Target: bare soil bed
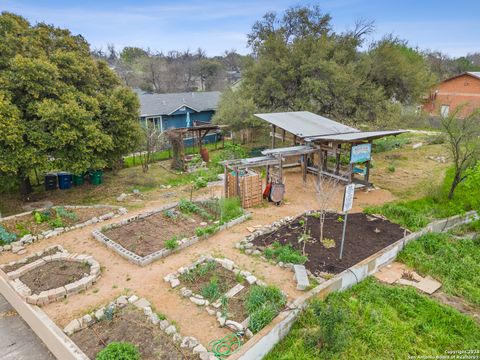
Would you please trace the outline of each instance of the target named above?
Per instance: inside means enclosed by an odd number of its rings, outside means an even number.
[[[28,264],[32,263],[37,260],[46,256],[53,255],[61,251],[57,248],[53,248],[49,250],[44,252],[40,255],[41,256],[36,255],[29,257],[27,261],[21,263],[17,263],[13,265],[8,265],[3,268],[3,272],[8,273],[14,271]]]
[[[37,223],[33,214],[31,214],[27,214],[0,222],[0,225],[4,227],[9,233],[17,234],[17,237],[21,237],[22,233],[25,234],[29,233],[33,235],[37,235],[43,232],[55,228],[47,220],[41,223]],[[98,208],[92,207],[90,208],[84,208],[68,209],[68,212],[75,214],[75,218],[61,217],[63,226],[71,226],[85,222],[91,219],[108,213],[113,210],[110,208]],[[55,208],[51,208],[51,218],[54,219],[58,216]]]
[[[152,215],[132,221],[130,223],[102,231],[109,239],[119,244],[126,249],[142,257],[146,256],[167,247],[166,241],[176,241],[196,235],[196,229],[204,227],[208,225],[213,226],[213,223],[218,217],[213,205],[186,202],[196,207],[197,211],[182,211],[180,205],[172,209],[161,211]]]
[[[102,320],[72,335],[71,338],[90,359],[95,359],[96,355],[107,345],[111,342],[128,342],[134,344],[140,352],[142,360],[184,360],[199,359],[199,357],[190,353],[173,342],[172,338],[167,335],[160,329],[158,325],[153,325],[145,316],[142,311],[130,305],[122,309],[118,309],[111,320]]]
[[[327,213],[324,227],[324,239],[334,240],[334,247],[326,248],[319,240],[320,236],[320,221],[318,216],[308,215],[303,215],[284,225],[273,232],[261,235],[254,239],[253,243],[261,249],[265,249],[275,243],[279,243],[283,245],[289,245],[301,253],[304,244],[298,240],[304,233],[306,226],[306,232],[311,237],[305,247],[305,255],[308,259],[304,265],[314,274],[325,272],[336,274],[343,271],[402,238],[406,231],[399,226],[381,218],[366,215],[362,213],[349,213],[342,261],[339,257],[343,225],[343,216],[335,213]]]
[[[53,261],[45,264],[28,272],[24,275],[20,277],[20,280],[32,290],[32,293],[37,294],[47,290],[58,288],[74,282],[80,279],[90,272],[90,267],[87,263],[72,261]]]

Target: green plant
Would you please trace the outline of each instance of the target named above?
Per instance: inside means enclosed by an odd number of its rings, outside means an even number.
[[[195,230],[196,235],[200,237],[200,236],[212,234],[218,229],[218,226],[214,225],[209,225],[207,226],[201,227],[197,227]]]
[[[180,279],[183,281],[190,282],[190,283],[194,282],[198,279],[196,278],[201,278],[206,276],[211,273],[215,270],[217,266],[216,262],[212,261],[208,261],[198,265],[194,268],[180,275]]]
[[[212,216],[204,209],[195,203],[187,200],[185,199],[180,199],[178,207],[182,213],[190,214],[195,213],[199,215],[203,218],[207,220],[212,220]]]
[[[221,223],[225,223],[243,215],[243,210],[239,198],[223,198],[219,200],[220,214],[220,219]]]
[[[245,303],[245,307],[249,315],[249,328],[255,333],[271,322],[285,304],[286,300],[284,295],[278,288],[271,286],[265,287],[256,285],[251,287]]]
[[[336,244],[334,239],[324,238],[321,241],[322,245],[327,249],[333,248],[337,245]]]
[[[16,224],[16,229],[19,230],[19,234],[18,235],[20,238],[26,235],[31,234],[31,233],[26,227],[19,223]]]
[[[208,283],[204,286],[202,288],[200,292],[202,296],[211,302],[213,302],[218,299],[221,295],[222,294],[220,288],[219,281],[218,277],[214,276],[213,276]]]
[[[344,218],[342,216],[338,216],[337,221],[338,222],[343,223],[344,222]]]
[[[40,224],[44,222],[49,220],[51,216],[50,214],[51,213],[46,211],[44,212],[35,211],[31,214],[33,214],[35,221],[38,224]]]
[[[0,227],[0,243],[3,244],[10,244],[10,243],[15,241],[17,237],[15,234],[11,233],[9,233],[1,224]]]
[[[58,207],[55,209],[57,216],[60,216],[61,218],[65,218],[69,219],[73,221],[77,221],[78,219],[77,215],[72,211],[70,211],[61,206],[62,207]]]
[[[104,317],[105,319],[110,321],[114,319],[113,318],[115,314],[116,311],[114,306],[107,306],[104,312]]]
[[[222,316],[226,317],[228,312],[228,297],[224,295],[222,295],[220,299],[221,309]]]
[[[165,248],[170,249],[168,250],[173,250],[177,248],[179,244],[178,243],[177,237],[176,236],[172,238],[165,241]]]
[[[57,215],[57,217],[53,219],[48,220],[48,224],[53,228],[65,227],[63,221],[61,217]]]
[[[394,164],[392,163],[387,166],[387,171],[391,173],[395,172],[396,168]]]
[[[296,250],[289,244],[283,245],[278,242],[274,242],[270,247],[267,247],[264,251],[264,255],[269,259],[274,259],[285,263],[302,264],[307,261],[307,257],[303,256],[300,251]]]
[[[203,188],[207,186],[208,184],[208,183],[207,179],[206,179],[201,176],[198,176],[194,181],[194,188],[197,189]]]
[[[140,353],[136,346],[130,343],[122,342],[111,342],[102,350],[96,355],[96,360],[140,360],[141,358]]]

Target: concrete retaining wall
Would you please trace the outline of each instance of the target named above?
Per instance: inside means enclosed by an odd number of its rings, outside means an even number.
[[[5,274],[0,270],[0,292],[14,308],[23,319],[43,342],[53,355],[62,360],[89,360],[87,356],[81,351],[75,343],[67,337],[39,307],[27,304],[13,288],[9,285]]]
[[[307,305],[307,301],[314,296],[324,298],[330,293],[336,291],[343,291],[358,283],[374,273],[380,268],[395,260],[398,254],[403,248],[407,244],[430,232],[439,232],[446,231],[456,226],[470,222],[478,218],[477,214],[474,210],[463,215],[459,215],[433,222],[429,224],[426,228],[414,233],[408,235],[364,260],[319,285],[294,302],[290,310],[279,315],[272,324],[257,334],[235,354],[229,357],[229,360],[239,359],[246,360],[257,360],[261,359],[279,342],[285,337],[303,308]]]

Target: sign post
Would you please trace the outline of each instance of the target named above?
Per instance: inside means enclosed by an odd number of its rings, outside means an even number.
[[[345,186],[345,189],[343,201],[343,205],[342,209],[345,214],[343,225],[342,237],[340,251],[340,255],[339,257],[341,261],[343,254],[344,242],[345,238],[347,221],[348,217],[348,211],[352,209],[353,205],[354,194],[355,188],[355,184],[352,183]]]

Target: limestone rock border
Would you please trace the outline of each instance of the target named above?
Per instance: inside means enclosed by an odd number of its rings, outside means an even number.
[[[129,261],[135,264],[143,267],[157,260],[194,244],[201,240],[209,237],[214,234],[207,234],[200,237],[195,235],[189,238],[184,238],[178,241],[178,246],[174,249],[163,248],[145,256],[141,256],[127,249],[107,236],[102,232],[115,228],[120,227],[137,220],[146,218],[164,211],[172,209],[178,206],[179,202],[173,204],[169,204],[134,216],[116,223],[106,225],[100,229],[92,230],[92,236],[97,240],[116,252]],[[215,233],[222,230],[229,228],[245,221],[251,217],[251,213],[245,211],[244,214],[220,226],[216,229]]]
[[[216,258],[212,256],[201,256],[198,260],[191,264],[180,268],[175,272],[169,274],[164,277],[164,281],[170,283],[171,287],[175,288],[181,285],[180,275],[192,270],[201,264],[208,262],[215,262],[220,265],[225,269],[232,272],[236,275],[242,276],[249,285],[267,286],[266,283],[258,279],[251,273],[240,268],[231,260],[227,258]],[[181,287],[180,292],[182,297],[187,298],[193,303],[199,306],[204,306],[206,311],[209,315],[216,316],[216,318],[221,327],[226,326],[235,332],[243,332],[249,338],[253,337],[253,333],[248,329],[249,319],[248,317],[240,323],[234,321],[225,316],[218,310],[221,306],[219,300],[212,304],[201,295],[195,293],[187,287]],[[228,298],[230,292],[232,293],[231,297],[243,289],[243,288],[235,292],[235,288],[242,284],[237,284],[225,294]],[[282,292],[286,298],[288,298],[286,294]]]
[[[11,251],[15,253],[23,251],[25,246],[41,239],[47,239],[59,235],[63,233],[108,220],[126,214],[128,210],[122,207],[111,205],[95,205],[89,206],[78,205],[74,206],[66,205],[63,208],[68,209],[95,208],[103,208],[112,209],[112,211],[101,216],[95,217],[81,223],[68,227],[61,227],[44,231],[41,233],[36,235],[28,234],[16,241],[4,246],[0,246],[0,253],[3,251]],[[0,218],[0,225],[5,221],[24,216],[33,213],[34,210],[2,218]],[[35,210],[38,211],[43,211],[45,208]],[[54,206],[53,208],[60,207],[58,206]]]
[[[11,262],[0,265],[0,270],[5,271],[4,269],[9,266],[19,265],[20,264],[24,264],[29,260],[34,257],[42,257],[42,255],[49,251],[53,249],[57,249],[56,253],[62,253],[67,252],[62,246],[57,244],[58,245],[53,245],[46,248],[42,250],[28,256],[15,261],[11,261]]]
[[[130,304],[138,308],[143,311],[145,315],[153,325],[157,326],[168,336],[183,349],[187,349],[193,354],[198,354],[201,360],[218,360],[213,353],[209,352],[195,337],[181,335],[174,324],[165,319],[161,320],[157,314],[152,309],[150,302],[144,298],[140,298],[134,295],[127,296],[123,294],[110,303],[82,316],[74,319],[62,330],[68,337],[94,324],[105,319],[105,312],[108,309],[114,310],[118,308],[122,308]]]
[[[63,251],[55,254],[43,257],[31,263],[25,265],[16,270],[6,274],[10,284],[25,301],[30,304],[40,306],[61,300],[69,296],[80,292],[89,288],[97,281],[101,274],[100,266],[98,262],[88,255],[70,254],[67,252]],[[43,291],[38,294],[34,294],[30,288],[20,280],[20,277],[29,272],[48,263],[54,261],[65,261],[86,263],[90,266],[90,270],[89,274],[76,281],[54,289]]]

